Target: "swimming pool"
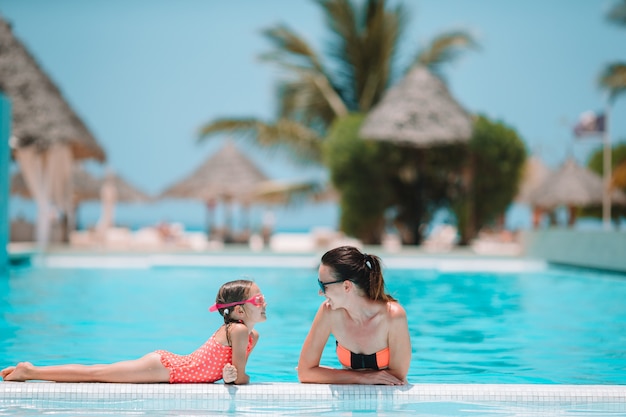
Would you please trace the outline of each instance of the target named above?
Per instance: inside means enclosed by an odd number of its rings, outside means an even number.
[[[255,387],[278,385],[300,391],[295,369],[301,344],[322,298],[317,295],[315,256],[249,257],[134,256],[104,257],[50,256],[41,266],[14,270],[0,282],[0,366],[7,366],[24,359],[40,364],[109,362],[137,357],[158,348],[186,354],[204,342],[220,324],[221,317],[206,311],[222,282],[242,277],[252,278],[259,284],[268,301],[268,322],[257,325],[261,338],[247,368]],[[615,274],[549,267],[539,262],[430,259],[383,257],[389,291],[406,307],[413,347],[409,393],[420,384],[527,384],[531,387],[577,385],[625,385],[626,379],[626,279]],[[338,366],[331,339],[321,361],[327,366]],[[50,386],[67,384],[38,384],[38,391]],[[230,389],[224,386],[210,389]]]

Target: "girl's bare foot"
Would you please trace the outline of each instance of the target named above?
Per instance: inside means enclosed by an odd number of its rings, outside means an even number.
[[[27,380],[29,372],[35,367],[31,363],[27,362],[22,362],[13,367],[9,367],[4,369],[0,372],[0,376],[6,381],[17,381],[22,382]]]

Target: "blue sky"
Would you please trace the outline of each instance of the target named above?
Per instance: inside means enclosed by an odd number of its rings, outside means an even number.
[[[219,147],[219,141],[197,144],[196,131],[203,123],[222,116],[251,116],[271,120],[276,112],[275,86],[281,75],[275,68],[257,58],[270,47],[259,32],[280,22],[290,25],[322,52],[327,39],[322,16],[313,0],[168,0],[1,0],[0,12],[55,82],[107,151],[109,167],[145,191],[156,194],[194,169]],[[607,23],[603,16],[615,0],[535,0],[513,1],[489,0],[404,0],[411,14],[398,62],[400,69],[404,69],[419,47],[443,31],[458,29],[471,31],[481,44],[481,50],[469,53],[445,70],[451,92],[468,111],[499,119],[516,129],[531,150],[555,168],[569,155],[584,163],[590,151],[599,145],[597,141],[574,142],[570,128],[582,111],[605,109],[605,98],[595,82],[604,64],[626,59],[626,30]],[[129,224],[180,220],[201,225],[205,215],[200,203],[167,202],[149,206],[119,208],[118,219]],[[331,204],[281,209],[277,216],[278,228],[293,229],[335,224],[337,212]],[[272,179],[302,179],[320,176],[318,171],[294,165],[281,158],[246,148],[250,155]],[[620,98],[612,109],[611,129],[613,141],[626,141],[626,99]],[[96,220],[97,209],[88,205],[80,210],[86,224]],[[20,202],[13,204],[13,213],[24,205]]]

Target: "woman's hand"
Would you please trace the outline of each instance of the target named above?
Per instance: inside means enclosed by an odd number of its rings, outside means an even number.
[[[237,368],[231,364],[229,363],[224,366],[223,371],[223,377],[224,383],[225,383],[229,384],[234,382],[237,378]]]
[[[406,385],[407,381],[399,379],[390,372],[386,370],[382,370],[378,371],[374,371],[370,372],[366,371],[359,371],[363,373],[363,380],[362,384],[381,385]]]

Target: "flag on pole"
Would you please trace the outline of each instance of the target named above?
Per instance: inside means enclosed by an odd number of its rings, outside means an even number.
[[[585,136],[598,135],[604,133],[605,129],[605,114],[597,114],[591,111],[589,111],[582,114],[581,115],[578,122],[574,128],[574,134],[578,137]]]

